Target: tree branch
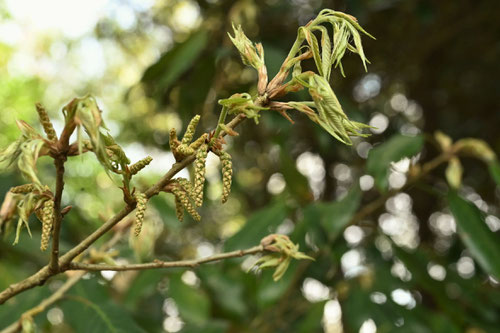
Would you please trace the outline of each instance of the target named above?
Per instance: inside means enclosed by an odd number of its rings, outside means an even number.
[[[102,264],[71,263],[70,263],[66,270],[102,271],[123,271],[140,270],[164,268],[184,267],[193,268],[201,264],[232,258],[240,257],[253,254],[261,253],[265,251],[264,246],[260,245],[244,250],[238,250],[198,259],[175,261],[168,262],[156,260],[153,262],[141,264],[116,265]]]

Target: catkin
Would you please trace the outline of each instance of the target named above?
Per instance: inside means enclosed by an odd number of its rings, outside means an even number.
[[[177,137],[176,129],[174,128],[173,127],[170,131],[169,139],[169,143],[171,151],[174,152],[179,145],[180,143]]]
[[[148,165],[149,165],[152,160],[152,157],[148,156],[147,157],[137,162],[130,166],[129,171],[130,169],[130,174],[133,175],[137,174],[138,172]]]
[[[178,196],[175,196],[176,213],[177,219],[181,222],[183,221],[184,213],[184,209],[180,200]]]
[[[194,176],[194,181],[193,198],[194,196],[196,206],[200,207],[203,203],[203,191],[205,179],[206,164],[206,160],[208,152],[208,146],[204,143],[198,150],[196,155],[196,159],[194,163],[195,167]]]
[[[199,149],[203,144],[205,144],[208,138],[208,134],[206,133],[205,133],[197,139],[192,143],[188,146],[195,151]]]
[[[16,186],[10,189],[10,192],[17,194],[26,194],[32,192],[34,189],[35,188],[33,184],[26,184],[22,185]]]
[[[50,199],[50,200],[45,201],[42,210],[42,225],[41,244],[40,248],[42,252],[43,251],[47,250],[49,244],[50,236],[52,228],[54,216],[54,201]]]
[[[36,109],[39,116],[40,122],[47,136],[47,137],[50,141],[54,141],[57,140],[56,132],[55,131],[52,123],[45,109],[40,103],[36,103]]]
[[[182,144],[189,144],[192,140],[197,126],[200,119],[200,115],[196,115],[196,116],[192,118],[187,128],[182,140]]]
[[[172,193],[176,196],[186,211],[191,215],[194,220],[199,221],[201,220],[201,216],[199,214],[195,209],[190,200],[187,193],[180,187],[182,186],[177,186],[172,189]]]
[[[137,202],[135,218],[134,225],[134,235],[138,237],[141,231],[144,219],[145,209],[146,211],[147,198],[145,194],[140,192],[135,192],[134,196]]]
[[[222,180],[223,184],[222,203],[225,203],[227,200],[231,190],[232,178],[232,162],[231,157],[228,152],[222,151],[219,155],[220,160],[222,165],[222,174],[223,178]]]
[[[176,179],[179,184],[187,194],[189,197],[193,198],[193,186],[187,179],[183,178],[178,178]]]
[[[184,157],[190,155],[194,153],[194,150],[186,144],[181,144],[176,148],[176,152],[180,155]]]

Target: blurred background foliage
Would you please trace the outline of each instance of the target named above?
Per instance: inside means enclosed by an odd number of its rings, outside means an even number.
[[[263,42],[270,77],[276,73],[294,39],[298,26],[306,23],[324,7],[351,13],[377,40],[363,39],[371,63],[366,74],[354,55],[344,60],[346,79],[336,71],[331,82],[349,117],[377,127],[368,139],[355,138],[353,147],[342,145],[300,114],[293,114],[294,126],[278,114],[264,113],[259,126],[247,121],[237,129],[241,136],[229,139],[227,148],[233,157],[235,172],[232,195],[224,206],[220,205],[221,177],[217,158],[209,157],[207,201],[201,210],[202,223],[176,221],[172,196],[161,195],[151,200],[140,239],[117,243],[118,263],[191,258],[252,246],[268,233],[288,233],[304,252],[315,256],[317,261],[294,263],[281,281],[272,282],[272,272],[246,273],[256,258],[236,259],[188,270],[179,270],[89,274],[60,301],[35,319],[42,332],[397,332],[495,332],[500,326],[500,303],[498,245],[500,187],[496,186],[483,163],[475,159],[462,159],[465,171],[460,196],[448,191],[442,165],[413,186],[405,186],[410,165],[427,161],[440,154],[431,137],[438,129],[454,138],[474,137],[486,140],[497,153],[500,148],[498,97],[500,72],[499,1],[295,0],[193,0],[147,1],[132,0],[50,1],[4,0],[0,2],[0,147],[4,147],[19,135],[14,120],[22,119],[36,126],[35,101],[45,105],[59,130],[64,125],[59,109],[72,98],[90,93],[97,98],[109,128],[133,162],[150,154],[154,159],[134,184],[140,188],[150,185],[175,161],[168,150],[168,131],[173,127],[180,131],[195,114],[202,114],[199,132],[213,129],[220,111],[216,101],[238,92],[256,93],[256,72],[242,64],[227,35],[232,23],[241,24],[251,40]],[[68,250],[121,207],[121,193],[93,156],[88,154],[68,161],[64,203],[73,205],[73,210],[66,216],[62,231],[62,250]],[[12,247],[13,233],[0,240],[0,289],[32,273],[47,262],[48,256],[38,250],[41,224],[33,217],[31,239],[24,232],[20,244]],[[16,297],[0,308],[0,328],[7,325],[62,284],[63,276]],[[0,195],[23,181],[16,170],[0,170]],[[40,178],[47,184],[54,184],[54,169],[47,157],[39,162]],[[385,199],[367,214],[354,215],[379,197]]]

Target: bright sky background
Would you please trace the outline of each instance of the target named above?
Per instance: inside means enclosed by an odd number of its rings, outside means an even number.
[[[26,27],[33,31],[44,32],[52,30],[53,32],[60,33],[69,38],[77,38],[89,32],[95,25],[99,18],[109,15],[116,19],[121,26],[125,28],[133,23],[135,19],[133,10],[143,11],[149,9],[153,4],[154,0],[131,0],[126,2],[126,5],[114,0],[45,0],[41,1],[35,0],[5,0],[7,8],[16,22]]]

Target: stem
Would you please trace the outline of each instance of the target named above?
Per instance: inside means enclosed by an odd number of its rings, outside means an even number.
[[[59,269],[59,243],[61,223],[63,217],[61,213],[61,205],[62,195],[64,188],[64,171],[65,173],[64,164],[67,157],[63,155],[59,155],[54,161],[56,169],[56,191],[54,199],[54,221],[52,237],[52,249],[49,267],[50,271],[54,273],[57,273]]]
[[[225,106],[223,106],[223,107],[220,114],[216,129],[214,136],[217,139],[222,129],[220,124],[224,124],[228,112],[228,108]]]

